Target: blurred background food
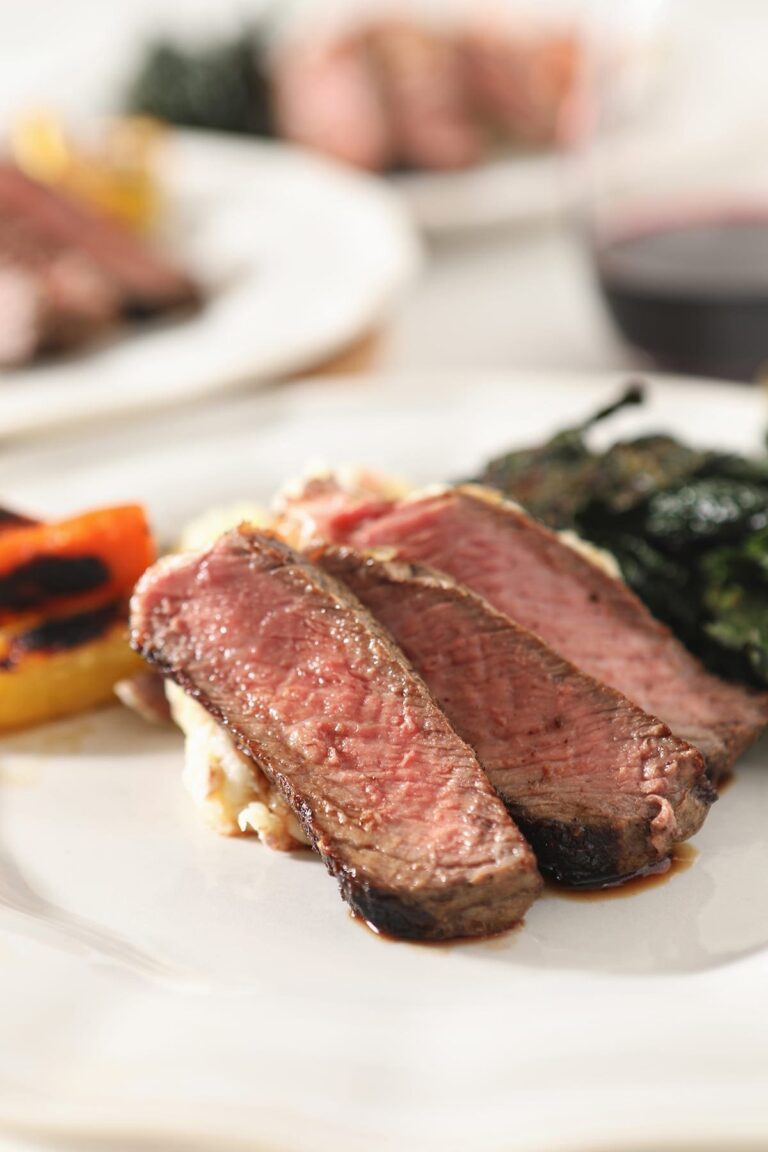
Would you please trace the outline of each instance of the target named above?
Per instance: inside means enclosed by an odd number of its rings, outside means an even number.
[[[39,0],[38,16],[16,12],[5,35],[7,66],[0,77],[0,116],[12,156],[24,175],[128,228],[161,237],[173,233],[176,258],[195,248],[199,227],[167,193],[166,141],[176,130],[295,147],[382,177],[430,237],[426,271],[376,343],[376,365],[384,368],[651,367],[745,379],[758,378],[767,359],[768,165],[762,161],[768,88],[761,48],[766,16],[759,0],[498,0],[494,2],[365,0],[254,0],[238,5],[207,0],[169,0],[160,11],[146,0],[127,0],[113,19],[93,0],[73,0],[63,21],[51,0]],[[42,314],[59,281],[23,293],[3,267],[0,288],[14,309]],[[51,325],[40,351],[67,346],[72,325]],[[41,12],[50,13],[52,37],[35,41],[29,32]],[[370,336],[370,320],[357,326],[356,341]]]
[[[122,321],[152,318],[193,309],[201,302],[201,292],[191,276],[125,225],[147,222],[155,198],[144,160],[140,176],[136,167],[123,170],[106,155],[98,158],[71,144],[51,117],[17,129],[13,142],[22,167],[0,162],[0,366],[18,366],[48,354],[79,349],[115,330]]]
[[[549,27],[528,17],[517,26],[466,12],[462,21],[445,26],[439,21],[390,15],[384,9],[348,26],[314,29],[275,41],[268,25],[232,40],[196,48],[165,40],[150,47],[130,87],[127,102],[129,111],[188,126],[280,138],[307,146],[354,165],[376,171],[411,169],[459,169],[477,163],[503,147],[553,145],[582,61],[584,44],[570,19]]]
[[[140,671],[141,663],[128,644],[128,599],[135,582],[155,556],[154,544],[143,509],[135,505],[92,510],[55,523],[42,523],[16,512],[0,508],[0,733],[53,720],[111,702],[115,683]]]
[[[140,230],[149,229],[156,223],[160,211],[161,191],[154,168],[158,145],[164,135],[159,120],[137,117],[110,119],[87,139],[82,129],[77,133],[51,110],[22,114],[11,126],[9,145],[14,161],[31,178],[51,186],[114,218]]]
[[[264,32],[242,32],[231,39],[220,39],[211,44],[188,45],[178,40],[164,39],[150,43],[129,87],[125,102],[129,112],[184,126],[269,137],[274,136],[274,121]]]

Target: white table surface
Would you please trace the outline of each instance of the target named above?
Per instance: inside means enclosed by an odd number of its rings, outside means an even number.
[[[508,230],[445,241],[430,247],[426,270],[397,311],[382,351],[382,366],[388,370],[453,368],[457,370],[526,368],[579,370],[624,368],[637,364],[637,358],[615,336],[605,316],[592,279],[590,263],[575,231],[564,221],[555,221],[526,230]]]

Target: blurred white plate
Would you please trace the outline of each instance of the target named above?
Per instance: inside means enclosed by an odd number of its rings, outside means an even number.
[[[538,152],[508,154],[465,170],[454,172],[416,172],[397,175],[391,178],[393,184],[403,196],[419,226],[429,233],[437,235],[510,225],[528,224],[553,217],[565,210],[572,201],[565,163],[555,149]]]
[[[733,1152],[768,1146],[768,885],[768,748],[765,741],[746,757],[695,842],[699,854],[688,870],[627,897],[582,900],[547,891],[519,930],[490,941],[434,947],[386,942],[352,921],[321,864],[311,856],[273,854],[251,840],[221,839],[201,825],[180,783],[181,739],[116,708],[0,742],[0,1146],[102,1152],[246,1152],[635,1152],[639,1149]],[[312,382],[100,431],[8,448],[3,455],[0,500],[51,515],[110,500],[144,499],[160,532],[167,537],[194,511],[238,496],[262,500],[320,451],[332,462],[361,462],[426,480],[471,474],[486,456],[577,419],[615,392],[616,380],[594,377],[445,378]],[[616,430],[667,428],[698,442],[756,450],[767,413],[757,390],[657,380],[649,412],[626,414]]]
[[[0,437],[92,418],[175,404],[236,385],[255,384],[311,368],[380,324],[419,264],[419,248],[410,222],[396,194],[384,184],[285,146],[202,133],[173,133],[164,156],[163,175],[170,202],[171,244],[181,262],[198,273],[210,295],[203,309],[193,317],[123,329],[107,344],[67,357],[0,374]]]

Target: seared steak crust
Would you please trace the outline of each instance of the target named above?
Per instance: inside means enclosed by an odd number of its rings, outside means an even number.
[[[389,512],[356,526],[345,541],[362,548],[391,545],[402,559],[430,564],[467,585],[516,622],[541,636],[552,648],[594,678],[612,686],[649,714],[660,717],[676,735],[697,747],[704,756],[710,773],[716,780],[754,740],[768,721],[768,697],[720,680],[710,674],[645,607],[625,585],[595,565],[517,507],[487,490],[469,486],[393,505]]]
[[[535,850],[542,871],[568,884],[603,883],[645,869],[667,856],[676,842],[686,839],[700,827],[714,795],[700,754],[617,692],[594,680],[557,655],[539,638],[492,608],[486,601],[442,574],[419,566],[364,555],[352,549],[329,546],[312,552],[313,560],[345,584],[389,631],[427,684],[458,733],[474,748],[490,779]]]
[[[132,601],[132,644],[191,694],[231,731],[240,749],[255,760],[283,793],[353,909],[380,930],[408,938],[438,939],[482,934],[510,927],[522,916],[542,885],[532,853],[488,782],[472,750],[456,734],[423,683],[388,636],[344,587],[272,537],[242,528],[225,535],[206,553],[163,560],[143,576]]]

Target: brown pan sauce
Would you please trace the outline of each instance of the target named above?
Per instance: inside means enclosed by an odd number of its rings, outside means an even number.
[[[546,882],[550,893],[557,896],[580,901],[616,899],[634,895],[641,891],[665,884],[675,875],[689,869],[699,855],[699,850],[689,843],[683,843],[675,846],[671,855],[661,861],[625,878],[621,878],[596,886],[567,886],[551,881]]]
[[[597,901],[617,899],[632,896],[642,891],[666,884],[673,876],[688,870],[699,856],[699,850],[688,842],[676,845],[671,855],[629,877],[621,878],[596,886],[567,886],[545,878],[544,897],[558,897],[578,901]],[[468,943],[484,943],[503,940],[520,928],[522,921],[502,931],[474,937],[460,937],[441,941],[427,940],[405,940],[382,931],[350,909],[350,918],[379,939],[393,943],[411,943],[433,948]]]

